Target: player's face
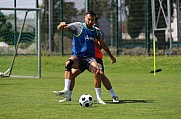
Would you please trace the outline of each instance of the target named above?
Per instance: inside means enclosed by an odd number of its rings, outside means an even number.
[[[85,17],[85,23],[87,28],[91,28],[94,24],[95,20],[95,17],[90,15],[91,14],[87,14]]]

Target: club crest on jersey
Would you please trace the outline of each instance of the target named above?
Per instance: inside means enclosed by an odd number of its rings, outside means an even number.
[[[89,37],[87,34],[85,38],[87,40],[85,41],[93,40],[94,42],[94,38],[93,37]]]

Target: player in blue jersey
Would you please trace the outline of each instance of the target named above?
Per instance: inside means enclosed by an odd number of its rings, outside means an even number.
[[[70,90],[69,92],[71,79],[72,75],[72,71],[71,73],[72,68],[78,69],[78,68],[86,66],[88,70],[94,73],[95,80],[94,81],[94,85],[96,93],[97,99],[97,103],[102,104],[106,104],[101,98],[101,79],[100,70],[95,58],[94,59],[95,54],[95,50],[94,41],[96,39],[100,42],[101,46],[105,49],[108,54],[112,54],[111,53],[109,49],[105,44],[101,37],[100,31],[93,26],[95,21],[95,17],[96,15],[94,12],[90,11],[88,11],[85,16],[85,22],[83,23],[79,22],[75,22],[68,24],[65,22],[61,22],[57,27],[58,30],[68,30],[68,31],[73,33],[74,34],[72,42],[72,55],[67,61],[65,65],[65,81],[64,90],[60,91],[54,91],[55,94],[64,96],[65,97],[69,96],[70,94]]]
[[[103,62],[102,58],[103,60],[103,55],[102,50],[101,52],[102,47],[96,39],[95,42],[95,57],[100,69],[101,79],[102,82],[105,87],[111,95],[113,100],[113,103],[119,103],[119,99],[117,95],[115,93],[111,84],[111,83],[104,73],[104,67]],[[61,100],[58,101],[60,102],[71,101],[72,93],[75,83],[75,78],[86,70],[86,67],[82,67],[78,69],[73,69],[72,72],[72,78],[70,86],[70,93],[69,97],[67,97]],[[98,16],[97,18],[96,16],[96,20],[94,26],[97,26],[95,27],[99,28]],[[115,63],[116,62],[116,58],[112,55],[110,57],[112,61],[112,63]],[[102,31],[101,34],[103,39],[104,39],[104,35]]]

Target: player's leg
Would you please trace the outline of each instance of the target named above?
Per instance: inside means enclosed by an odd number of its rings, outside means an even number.
[[[90,63],[89,70],[90,71],[94,73],[94,85],[97,99],[97,103],[100,104],[107,104],[102,100],[101,95],[101,77],[99,67],[97,62],[93,59],[92,59],[88,62]]]
[[[94,84],[96,93],[97,101],[98,104],[107,104],[102,100],[101,89],[101,82],[100,78],[101,78],[100,74],[98,74],[94,73]]]
[[[70,91],[74,91],[73,90],[75,83],[75,79],[80,73],[81,75],[81,71],[78,69],[72,69],[72,77],[70,87]]]
[[[78,68],[79,67],[79,63],[77,57],[76,56],[72,56],[66,61],[65,66],[65,73],[64,74],[65,78],[64,82],[65,80],[64,86],[64,90],[60,91],[53,91],[53,93],[55,93],[57,95],[61,95],[65,97],[68,97],[70,94],[70,86],[72,75],[71,69],[74,68]]]
[[[86,70],[86,67],[80,67],[77,69],[72,69],[72,75],[70,87],[70,91],[74,91],[73,90],[75,83],[75,78]]]
[[[113,87],[112,87],[111,83],[107,77],[106,78],[105,74],[101,74],[101,80],[105,88],[108,90],[112,97],[114,103],[118,103],[119,102],[119,98],[118,97],[114,91]]]
[[[70,87],[70,92],[69,96],[68,96],[63,99],[59,100],[59,102],[71,101],[72,99],[72,93],[75,83],[75,79],[78,75],[82,73],[82,70],[78,69],[73,69],[71,70],[72,72],[71,80]]]
[[[75,78],[79,75],[84,72],[86,68],[84,67],[79,67],[79,69],[72,69],[72,75],[70,87],[70,99],[72,96],[73,89],[75,85]]]
[[[104,67],[102,59],[96,59],[97,62],[99,66],[100,70],[101,77],[101,81],[106,89],[108,90],[112,97],[113,101],[113,102],[118,103],[119,102],[119,98],[118,97],[115,93],[112,87],[110,80],[105,76],[104,71]]]

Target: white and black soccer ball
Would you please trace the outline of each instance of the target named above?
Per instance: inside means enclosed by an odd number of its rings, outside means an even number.
[[[93,103],[93,97],[89,94],[84,94],[80,96],[79,101],[80,105],[83,107],[91,107]]]

